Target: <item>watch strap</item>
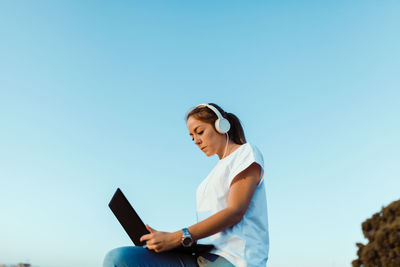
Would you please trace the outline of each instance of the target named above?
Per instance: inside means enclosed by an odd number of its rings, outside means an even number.
[[[191,235],[188,229],[189,228],[184,228],[182,229],[183,233],[183,236],[186,237],[190,237],[191,239]]]
[[[182,231],[183,233],[181,242],[184,247],[190,247],[193,243],[193,239],[188,229],[189,228],[183,228]],[[188,239],[190,240],[189,244],[185,244],[184,240],[188,240]]]

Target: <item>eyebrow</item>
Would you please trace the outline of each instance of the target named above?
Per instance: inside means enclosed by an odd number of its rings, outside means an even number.
[[[203,125],[200,125],[198,126],[192,131],[196,132],[197,129]],[[192,136],[191,132],[189,135]]]

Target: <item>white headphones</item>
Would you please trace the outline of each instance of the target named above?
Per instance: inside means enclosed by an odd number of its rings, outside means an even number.
[[[195,107],[205,106],[212,110],[217,116],[218,117],[216,121],[215,122],[215,127],[218,132],[222,134],[223,134],[227,133],[230,129],[231,126],[228,120],[224,118],[218,110],[218,109],[211,105],[207,104],[201,104]]]

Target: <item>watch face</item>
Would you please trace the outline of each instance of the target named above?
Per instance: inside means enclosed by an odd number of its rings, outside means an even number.
[[[187,238],[184,238],[182,243],[183,243],[184,246],[190,246],[192,243],[192,239],[189,237],[185,237]]]

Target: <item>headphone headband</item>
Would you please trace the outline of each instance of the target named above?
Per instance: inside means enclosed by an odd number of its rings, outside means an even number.
[[[213,106],[209,104],[199,104],[197,107],[205,106],[212,110],[217,116],[219,118],[223,118],[222,114],[220,113],[218,109]]]

